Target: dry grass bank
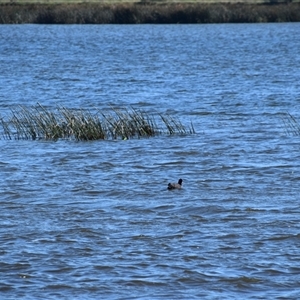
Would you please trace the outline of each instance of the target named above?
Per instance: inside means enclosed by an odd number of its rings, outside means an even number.
[[[21,4],[13,3],[0,5],[0,23],[5,24],[33,23],[40,24],[143,24],[147,23],[158,24],[181,23],[181,24],[192,23],[242,23],[265,22],[300,22],[300,2],[267,4],[231,3],[216,3],[212,4],[202,3],[171,3],[167,2],[153,3],[148,2],[108,4],[104,3],[94,3],[90,2],[82,3],[66,3],[56,4],[38,4],[34,3],[28,4]]]
[[[251,4],[270,4],[289,3],[293,3],[300,2],[300,0],[0,0],[0,4],[27,4],[31,3],[40,4],[74,4],[83,3],[112,4],[144,3],[151,4],[170,4],[174,3],[189,4],[194,4],[198,3],[202,4],[215,3],[229,3],[234,4],[238,3]]]

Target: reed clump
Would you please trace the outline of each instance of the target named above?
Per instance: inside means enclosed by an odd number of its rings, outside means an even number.
[[[300,134],[300,123],[296,120],[294,116],[289,113],[281,113],[280,115],[283,125],[283,127],[287,135],[294,136],[299,136]]]
[[[17,108],[11,109],[11,113],[4,117],[0,117],[0,129],[2,125],[2,137],[5,139],[46,140],[71,139],[79,141],[83,141],[113,139],[126,139],[155,136],[159,134],[191,134],[195,133],[193,125],[186,127],[177,119],[171,116],[160,113],[153,115],[133,108],[127,109],[119,109],[111,107],[111,111],[101,111],[96,108],[94,113],[89,110],[77,109],[70,109],[63,107],[57,107],[54,111],[46,108],[40,104],[33,107],[18,106]]]

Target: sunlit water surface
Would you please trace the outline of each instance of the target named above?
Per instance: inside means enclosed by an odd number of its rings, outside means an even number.
[[[1,136],[0,169],[1,173],[0,188],[0,298],[8,299],[298,299],[300,288],[300,186],[300,139],[284,125],[285,112],[300,120],[300,23],[289,24],[269,24],[136,26],[39,26],[29,25],[0,27],[0,113],[3,118],[19,105],[33,107],[37,102],[54,111],[58,106],[88,109],[127,108],[131,106],[149,113],[168,113],[188,125],[193,122],[197,134],[189,135],[164,135],[141,139],[77,142],[72,140],[46,141],[8,140]],[[183,190],[171,191],[166,190],[168,182],[177,180],[183,177]]]

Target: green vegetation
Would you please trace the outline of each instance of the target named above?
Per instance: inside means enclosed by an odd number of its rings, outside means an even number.
[[[96,108],[94,113],[87,110],[79,109],[68,109],[64,107],[59,107],[54,111],[48,110],[39,103],[37,106],[29,108],[21,106],[11,110],[11,114],[5,118],[0,116],[0,123],[2,126],[2,135],[4,139],[29,139],[33,140],[40,139],[47,140],[68,139],[74,139],[79,141],[113,139],[127,139],[154,136],[160,134],[193,134],[195,131],[192,124],[190,128],[185,128],[180,121],[168,115],[164,114],[151,115],[133,108],[129,109],[117,109],[112,107],[110,112],[106,112],[100,111]]]
[[[222,3],[226,0],[221,0],[216,3],[212,0],[206,0],[210,3],[195,0],[191,2],[184,0],[179,3],[172,0],[153,1],[149,0],[134,2],[134,0],[125,1],[121,0],[109,2],[104,2],[80,1],[80,3],[74,3],[78,0],[55,0],[61,3],[56,3],[52,1],[38,1],[42,3],[27,3],[35,0],[21,0],[13,1],[9,3],[0,3],[0,23],[5,24],[19,24],[24,23],[47,24],[159,24],[179,23],[183,24],[192,23],[243,23],[266,22],[300,22],[300,0],[289,0],[281,2],[281,0],[271,0],[258,5],[257,3],[264,0],[254,0],[238,3],[233,0],[232,2]]]

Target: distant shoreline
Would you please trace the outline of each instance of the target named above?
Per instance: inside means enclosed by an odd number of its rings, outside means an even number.
[[[8,3],[0,3],[0,24],[92,24],[182,24],[227,23],[252,23],[275,22],[300,22],[300,2],[292,2],[288,1],[278,3],[274,1],[268,4],[216,3],[172,3],[168,2],[154,3],[147,2],[121,3],[111,3],[113,4],[88,2],[82,3],[54,3],[50,4],[44,3],[28,3],[20,4],[12,2]]]

